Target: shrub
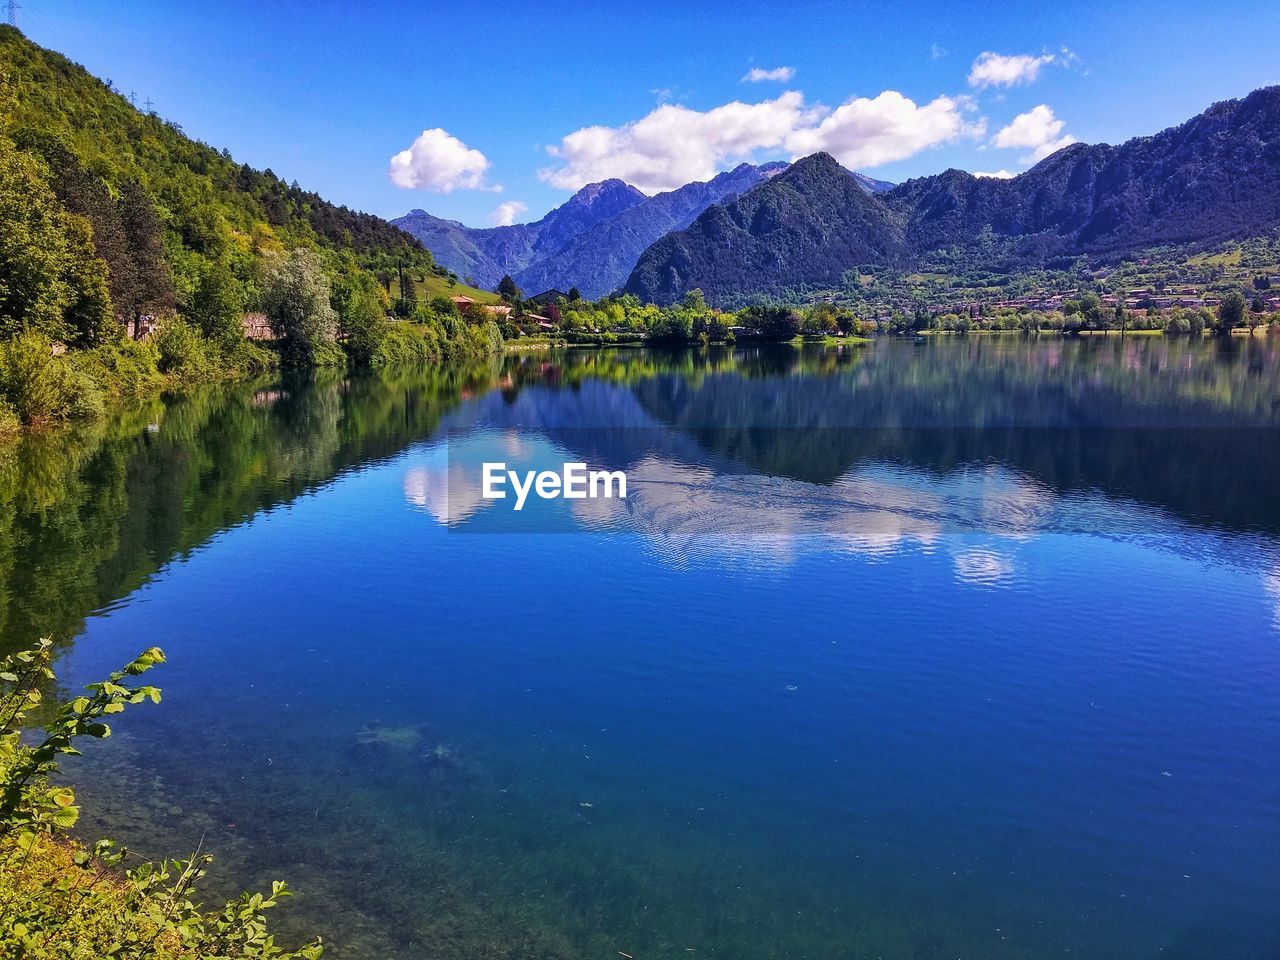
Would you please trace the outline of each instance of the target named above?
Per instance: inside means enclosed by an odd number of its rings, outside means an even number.
[[[154,345],[149,341],[137,341],[126,338],[89,350],[69,354],[79,368],[101,386],[105,392],[135,397],[156,386],[160,380],[157,364],[158,358]]]
[[[241,339],[224,351],[225,364],[230,370],[247,375],[263,374],[277,369],[280,365],[280,358],[276,353],[250,341]]]
[[[16,411],[8,401],[0,397],[0,440],[6,439],[17,434],[21,428],[21,422]]]
[[[93,378],[80,369],[66,355],[55,355],[53,343],[43,334],[28,332],[0,345],[0,394],[24,424],[37,425],[52,422],[86,419],[99,415],[102,410],[102,391]]]
[[[431,326],[401,323],[392,326],[385,334],[369,359],[371,365],[380,367],[407,364],[424,364],[438,360],[440,356],[440,343],[435,331]]]
[[[157,367],[160,372],[190,382],[208,379],[214,375],[214,366],[211,361],[209,345],[194,326],[179,317],[171,316],[160,322],[152,336],[151,340],[157,352]]]
[[[72,788],[51,783],[60,756],[78,753],[74,742],[84,738],[104,738],[112,732],[103,719],[144,701],[160,702],[160,690],[136,683],[136,678],[164,660],[163,652],[153,647],[105,681],[87,687],[86,694],[60,706],[40,742],[26,746],[19,733],[27,711],[39,705],[42,689],[53,683],[50,640],[43,640],[34,648],[0,662],[0,956],[41,960],[98,960],[106,957],[155,960],[220,960],[224,958],[292,960],[315,960],[323,953],[319,940],[294,952],[281,951],[268,931],[264,913],[290,894],[283,883],[273,883],[270,896],[243,894],[220,911],[206,912],[192,901],[211,857],[199,854],[186,861],[145,862],[126,869],[128,852],[102,840],[89,849],[66,837],[79,816]]]

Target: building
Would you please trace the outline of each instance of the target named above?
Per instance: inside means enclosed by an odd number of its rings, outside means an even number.
[[[245,338],[251,340],[269,340],[276,338],[266,315],[262,313],[245,313],[242,317],[242,326]]]

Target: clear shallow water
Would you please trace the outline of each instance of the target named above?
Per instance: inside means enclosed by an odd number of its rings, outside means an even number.
[[[920,346],[886,342],[860,350],[578,354],[517,358],[490,369],[377,381],[289,383],[175,400],[80,437],[28,443],[6,463],[5,642],[48,631],[66,641],[59,669],[68,688],[92,680],[150,642],[168,650],[162,707],[135,711],[77,769],[90,823],[155,856],[203,843],[218,854],[226,889],[286,877],[302,894],[280,918],[294,931],[323,931],[337,957],[681,957],[1272,958],[1280,946],[1280,581],[1276,355],[1270,342],[1205,347],[1147,339],[1072,342],[977,339]],[[477,500],[467,470],[498,451],[512,463],[554,465],[568,458],[627,467],[633,487],[625,504],[540,504],[519,520]]]

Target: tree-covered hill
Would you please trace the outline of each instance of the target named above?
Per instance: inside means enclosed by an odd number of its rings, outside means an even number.
[[[1075,144],[1053,154],[1020,176],[1005,180],[978,177],[956,170],[909,181],[876,196],[881,214],[870,218],[865,195],[844,188],[834,176],[814,177],[816,158],[808,158],[800,204],[787,194],[800,183],[786,176],[764,184],[721,209],[711,208],[685,231],[664,238],[645,251],[628,281],[627,291],[662,303],[678,300],[690,289],[701,288],[713,303],[809,287],[838,287],[846,271],[859,267],[918,268],[940,257],[1003,273],[1063,264],[1083,254],[1114,261],[1160,245],[1216,243],[1261,235],[1280,227],[1280,86],[1215,105],[1182,125],[1116,146]],[[896,243],[883,243],[886,232],[898,231]]]
[[[216,256],[223,245],[232,242],[262,249],[313,244],[356,253],[367,266],[408,259],[418,266],[430,263],[430,256],[418,241],[381,218],[330,203],[318,195],[283,181],[270,170],[259,171],[237,162],[228,153],[187,137],[178,125],[139,110],[111,86],[56,52],[41,48],[10,27],[0,25],[0,74],[6,75],[11,97],[9,135],[23,148],[41,154],[57,169],[66,167],[65,149],[81,172],[102,182],[113,193],[129,182],[137,182],[147,190],[183,250],[199,255]]]
[[[897,212],[883,199],[889,194],[869,192],[828,154],[819,153],[796,162],[785,172],[765,182],[730,203],[710,207],[686,230],[668,234],[647,250],[628,279],[627,290],[657,303],[672,303],[692,289],[701,288],[710,301],[722,301],[744,291],[775,296],[799,281],[817,278],[838,280],[843,272],[860,263],[898,262],[905,256],[904,227]]]
[[[499,331],[482,316],[467,324],[447,298],[425,302],[420,293],[445,273],[419,241],[381,218],[342,207],[186,136],[177,125],[137,109],[111,86],[64,57],[33,44],[12,27],[0,27],[0,436],[29,424],[93,417],[107,394],[141,391],[167,381],[189,381],[285,364],[386,363],[493,349]],[[245,340],[244,314],[265,313],[275,350]],[[392,310],[411,324],[388,325]]]

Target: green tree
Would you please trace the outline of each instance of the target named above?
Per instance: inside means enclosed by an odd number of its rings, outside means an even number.
[[[496,292],[507,302],[511,302],[521,298],[522,292],[512,277],[508,274],[503,276],[498,284]]]
[[[1238,291],[1234,291],[1222,299],[1218,309],[1215,331],[1218,335],[1228,335],[1230,331],[1242,325],[1245,319],[1247,304],[1242,294]]]
[[[282,340],[282,361],[294,365],[304,365],[335,362],[338,317],[330,302],[331,286],[319,256],[308,249],[299,249],[275,260],[267,270],[262,296],[263,306],[274,332]]]
[[[576,286],[572,286],[568,292],[567,299],[571,302],[575,302],[581,300],[582,296],[579,290]]]
[[[37,157],[18,151],[11,140],[0,134],[0,338],[9,338],[24,330],[40,332],[55,340],[92,344],[100,341],[111,328],[111,307],[106,268],[93,251],[91,229],[85,219],[65,211],[47,181],[47,169]]]
[[[683,298],[682,306],[687,311],[694,314],[701,314],[707,312],[707,305],[703,291],[697,287],[688,291]],[[570,300],[576,299],[570,291]]]
[[[159,316],[172,311],[177,303],[170,266],[163,245],[163,224],[150,195],[140,183],[130,180],[122,184],[120,192],[120,215],[133,267],[132,282],[121,294],[123,300],[115,305],[135,324],[135,336],[141,334],[137,321],[147,316]]]
[[[224,347],[229,347],[243,339],[244,294],[226,261],[214,259],[203,266],[196,286],[190,295],[183,311],[189,321],[197,327],[205,338]]]
[[[356,362],[362,364],[370,363],[387,335],[390,326],[383,294],[374,283],[360,281],[370,275],[361,273],[341,284],[334,298],[337,306],[340,332],[349,356]]]

